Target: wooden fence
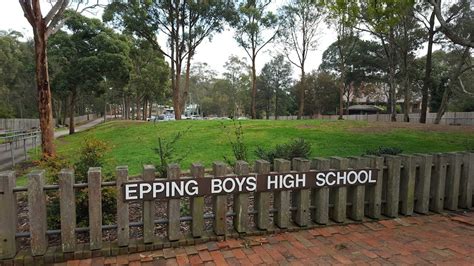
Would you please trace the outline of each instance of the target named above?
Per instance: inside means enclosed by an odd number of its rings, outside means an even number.
[[[117,255],[221,239],[227,236],[249,235],[300,229],[339,223],[369,221],[375,219],[395,218],[400,215],[425,214],[447,210],[467,209],[472,207],[474,178],[474,153],[422,154],[379,157],[371,156],[343,158],[339,157],[288,160],[276,159],[272,167],[269,162],[261,160],[255,162],[253,169],[256,174],[287,173],[291,170],[302,172],[333,169],[337,170],[370,168],[377,169],[377,183],[371,186],[329,187],[288,191],[246,193],[185,199],[166,199],[166,217],[157,220],[153,201],[141,202],[141,221],[130,221],[131,203],[123,202],[122,185],[131,179],[155,180],[155,168],[150,165],[144,166],[142,176],[129,178],[127,166],[116,168],[115,181],[103,182],[101,168],[89,168],[87,183],[76,184],[73,170],[62,170],[59,175],[59,185],[45,185],[45,172],[36,170],[30,173],[27,187],[15,187],[15,172],[4,172],[0,174],[0,259],[11,262],[17,259],[25,263],[58,262],[73,258],[80,259],[89,257]],[[221,162],[214,162],[211,170],[207,172],[201,164],[192,164],[190,171],[182,174],[178,164],[169,165],[167,179],[221,177],[233,172],[238,175],[245,175],[252,171],[248,163],[239,160],[232,168]],[[103,226],[102,190],[107,187],[115,188],[117,193],[116,224]],[[46,192],[54,191],[60,195],[60,230],[48,229],[46,215],[48,206]],[[79,227],[76,223],[76,192],[85,188],[88,196],[89,227]],[[17,232],[17,198],[26,192],[29,226],[28,232]],[[29,239],[29,249],[17,252],[17,242],[21,239]],[[117,238],[112,241],[104,240],[103,230],[114,230]],[[60,235],[60,246],[48,246],[48,238]],[[78,233],[88,232],[88,243],[79,243]],[[166,226],[166,234],[161,238],[155,234],[158,226]],[[136,238],[130,237],[133,228],[142,228],[142,235]],[[182,215],[182,207],[190,208],[189,214]],[[180,228],[183,222],[191,223],[188,229]],[[211,212],[206,212],[206,204],[210,205]]]

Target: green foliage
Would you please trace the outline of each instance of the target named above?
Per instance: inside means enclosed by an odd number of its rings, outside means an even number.
[[[64,169],[71,168],[72,165],[68,159],[63,156],[58,155],[54,157],[47,157],[40,159],[42,160],[37,161],[37,168],[45,170],[46,177],[46,183],[51,184],[57,184],[58,182],[58,176],[61,170]]]
[[[291,160],[294,158],[309,158],[311,151],[311,142],[306,141],[302,138],[298,138],[283,144],[279,144],[275,145],[273,149],[267,150],[258,145],[256,151],[255,149],[255,154],[257,158],[265,160],[273,164],[274,159],[282,159]]]
[[[225,162],[229,165],[234,165],[235,161],[243,160],[241,161],[247,161],[248,157],[248,149],[246,144],[244,140],[244,133],[242,124],[239,120],[238,124],[234,118],[232,128],[233,132],[231,133],[227,131],[228,140],[232,150],[233,158],[231,158],[224,156]],[[226,131],[227,127],[223,122],[221,125],[223,130]]]
[[[76,181],[83,182],[87,182],[87,173],[90,167],[103,167],[104,163],[105,155],[110,149],[109,145],[104,141],[93,138],[86,138],[83,143],[82,147],[80,148],[79,155],[79,160],[75,163],[76,177]]]
[[[403,151],[401,148],[397,147],[384,146],[380,146],[376,149],[370,149],[365,152],[365,155],[373,155],[377,156],[390,155],[397,155],[402,153]]]
[[[157,170],[160,177],[164,178],[167,177],[167,169],[169,164],[174,163],[179,163],[187,157],[187,153],[185,153],[178,155],[176,150],[176,146],[179,141],[192,127],[188,127],[185,131],[180,131],[175,134],[171,140],[167,140],[161,137],[158,137],[158,147],[154,149],[155,153],[158,154],[159,158],[157,166]]]

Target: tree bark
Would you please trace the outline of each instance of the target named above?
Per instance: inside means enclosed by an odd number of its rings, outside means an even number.
[[[185,110],[186,104],[187,101],[189,96],[190,78],[190,72],[191,62],[193,54],[193,52],[189,52],[186,62],[186,68],[185,81],[183,93],[181,106],[181,110]]]
[[[252,80],[251,105],[251,117],[252,119],[256,119],[257,115],[256,114],[256,95],[257,91],[256,80],[256,73],[255,56],[253,56],[252,61]]]
[[[428,103],[429,93],[431,89],[432,85],[431,73],[432,69],[432,54],[434,38],[435,30],[434,32],[435,20],[435,15],[434,10],[430,17],[430,22],[429,20],[430,26],[428,36],[428,43],[426,59],[424,80],[422,90],[422,95],[421,110],[419,123],[426,123],[427,112],[428,108]]]
[[[77,94],[77,90],[75,89],[74,88],[71,92],[70,96],[69,113],[69,133],[70,135],[75,133],[75,123],[74,121],[75,109]]]
[[[38,103],[40,126],[41,132],[42,154],[43,158],[54,157],[56,153],[54,142],[54,123],[52,110],[51,93],[49,80],[47,56],[47,48],[46,27],[42,17],[35,17],[33,28],[35,48],[35,60],[36,64],[35,69],[38,98]],[[36,9],[40,9],[39,3],[38,5],[32,6]],[[41,10],[36,10],[39,14]]]
[[[305,73],[304,66],[302,66],[301,69],[301,82],[299,90],[299,108],[297,118],[298,120],[302,119],[302,118],[304,114],[304,109],[305,91],[305,84],[306,86],[305,79]]]

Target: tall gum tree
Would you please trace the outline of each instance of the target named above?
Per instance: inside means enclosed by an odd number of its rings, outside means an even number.
[[[264,0],[260,1],[256,0],[249,0],[240,4],[238,11],[238,15],[232,24],[236,31],[235,36],[234,36],[238,44],[245,50],[251,61],[251,68],[252,72],[251,79],[251,118],[256,120],[257,116],[256,108],[257,86],[256,59],[258,54],[264,47],[274,40],[280,30],[274,28],[278,26],[278,21],[277,16],[268,10],[271,2],[270,0]]]
[[[48,67],[47,46],[48,38],[60,29],[65,22],[64,13],[68,7],[72,5],[70,0],[57,0],[51,7],[45,16],[43,15],[40,0],[19,0],[19,3],[22,8],[25,17],[32,27],[34,39],[35,55],[35,71],[38,100],[38,107],[41,133],[42,154],[43,158],[52,157],[56,156],[56,151],[54,143],[54,123],[52,107],[52,101]],[[75,1],[76,12],[82,4],[89,5],[84,7],[79,12],[98,6],[98,1],[94,4],[90,5],[89,1]]]
[[[317,34],[319,29],[318,28],[323,19],[323,13],[321,7],[311,0],[292,0],[280,10],[281,38],[279,39],[284,45],[284,51],[289,61],[301,71],[301,76],[298,94],[298,112],[297,119],[301,119],[304,114],[305,92],[307,90],[305,80],[305,65],[310,51],[314,51],[317,47],[318,41]]]

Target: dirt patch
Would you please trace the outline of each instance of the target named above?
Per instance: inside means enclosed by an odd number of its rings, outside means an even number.
[[[348,131],[352,132],[361,133],[382,133],[391,132],[395,130],[402,129],[407,129],[414,130],[418,131],[431,132],[470,133],[474,134],[474,126],[462,126],[446,125],[424,124],[413,123],[393,122],[370,122],[366,125],[355,125],[348,127]]]

